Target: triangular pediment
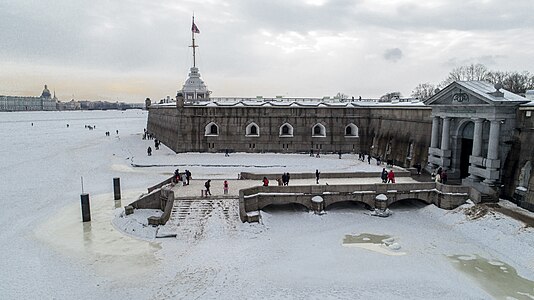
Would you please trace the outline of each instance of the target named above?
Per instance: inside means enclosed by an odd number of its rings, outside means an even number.
[[[432,105],[490,105],[475,95],[474,95],[468,91],[457,88],[447,93],[432,103]]]
[[[518,105],[529,102],[524,98],[501,88],[503,86],[496,85],[483,81],[455,81],[450,84],[440,91],[428,99],[424,101],[425,104],[430,106],[437,105],[456,105],[468,105],[483,106],[487,105],[491,106]]]
[[[493,103],[487,100],[470,90],[454,82],[427,100],[426,99],[425,104],[432,106],[433,105],[452,105],[456,106],[461,105],[490,105]]]

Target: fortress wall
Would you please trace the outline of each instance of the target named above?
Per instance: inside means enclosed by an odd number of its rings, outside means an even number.
[[[382,160],[393,159],[396,165],[408,167],[420,162],[423,168],[426,164],[431,135],[431,107],[366,107],[344,108],[323,107],[319,108],[285,107],[211,107],[186,106],[182,108],[150,106],[147,129],[166,145],[176,152],[223,152],[227,149],[238,152],[285,152],[289,153],[302,152],[309,153],[312,145],[314,149],[321,148],[321,153],[330,152],[356,153],[363,152],[370,153],[374,156],[381,156]],[[521,171],[528,160],[534,165],[534,107],[528,107],[517,110],[516,126],[507,157],[503,157],[504,162],[501,175],[502,191],[501,196],[511,199],[519,183]],[[534,169],[528,178],[524,201],[534,206]],[[353,123],[359,127],[359,138],[348,138],[344,136],[345,125]],[[287,122],[294,126],[294,137],[279,137],[280,126]],[[255,122],[259,127],[259,137],[245,137],[245,128],[251,122]],[[219,136],[204,136],[205,128],[209,122],[215,122],[219,127]],[[312,127],[319,122],[326,127],[326,137],[312,137]],[[531,117],[526,116],[526,110],[531,110]],[[412,142],[412,156],[408,154]]]
[[[150,108],[148,130],[156,134],[157,138],[177,152],[195,151],[204,152],[224,152],[226,148],[232,151],[259,152],[309,152],[311,148],[325,152],[359,152],[361,140],[367,138],[364,134],[369,121],[367,108],[319,108],[239,107],[209,107],[187,106],[179,109],[173,108]],[[345,128],[350,122],[359,127],[360,137],[348,137],[344,135]],[[312,137],[312,127],[319,122],[326,128],[326,137]],[[219,136],[205,136],[205,128],[211,121],[219,126]],[[280,137],[280,127],[285,123],[289,123],[293,128],[293,137]],[[246,126],[252,122],[256,123],[259,128],[259,136],[246,136]]]
[[[431,109],[426,107],[396,107],[392,108],[376,107],[336,108],[329,107],[313,108],[290,107],[218,107],[186,106],[179,109],[175,107],[151,107],[147,127],[150,132],[155,133],[156,137],[176,152],[222,152],[226,150],[238,152],[285,152],[289,153],[302,152],[309,153],[313,147],[315,154],[319,149],[321,153],[330,152],[356,153],[365,152],[376,156],[380,155],[382,159],[393,159],[397,165],[410,166],[418,162],[424,167],[430,142],[431,122]],[[312,137],[312,128],[318,122],[326,127],[326,137]],[[205,128],[212,121],[219,126],[219,136],[205,136]],[[293,126],[293,137],[279,137],[280,128],[286,122]],[[345,137],[345,127],[352,122],[358,127],[359,137]],[[246,126],[252,122],[259,126],[259,137],[246,136]],[[412,155],[408,154],[412,143]]]
[[[426,164],[428,153],[428,149],[430,145],[432,120],[431,122],[431,107],[401,107],[389,108],[375,107],[370,110],[370,119],[366,134],[368,137],[369,144],[361,145],[375,156],[380,156],[383,161],[390,159],[394,160],[395,164],[405,167],[410,167],[419,162],[423,168]],[[412,144],[411,154],[409,153],[410,149],[410,144]]]
[[[505,159],[504,165],[501,176],[503,187],[501,192],[501,196],[510,199],[514,196],[515,191],[517,187],[522,185],[521,180],[525,182],[524,186],[527,190],[524,196],[523,200],[529,204],[530,210],[534,210],[534,170],[531,171],[529,178],[520,178],[530,174],[525,174],[525,166],[529,160],[534,167],[534,107],[526,107],[517,110],[516,127],[512,141],[511,149]],[[527,111],[530,111],[531,116],[527,118]]]

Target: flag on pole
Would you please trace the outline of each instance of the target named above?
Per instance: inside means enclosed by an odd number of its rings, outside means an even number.
[[[194,22],[194,21],[193,19],[192,28],[193,29],[191,29],[193,33],[195,33],[199,34],[200,32],[198,28]]]

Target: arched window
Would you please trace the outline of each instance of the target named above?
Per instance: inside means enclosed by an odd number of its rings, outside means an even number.
[[[219,128],[217,124],[213,122],[210,122],[205,128],[205,136],[218,136],[219,134]]]
[[[255,123],[253,122],[248,125],[247,124],[246,131],[246,136],[257,137],[259,137],[259,126]]]
[[[280,127],[279,134],[280,137],[293,137],[293,126],[287,122]]]
[[[358,128],[355,124],[351,123],[345,127],[345,137],[357,137],[359,136],[358,132]]]
[[[325,126],[319,123],[317,123],[317,124],[313,126],[312,131],[312,136],[315,137],[325,137],[326,135],[326,130]]]

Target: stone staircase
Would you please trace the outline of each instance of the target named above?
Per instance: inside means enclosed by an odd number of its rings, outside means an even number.
[[[170,218],[166,225],[159,230],[161,236],[175,236],[179,239],[194,240],[201,239],[205,232],[211,217],[216,225],[216,230],[236,230],[238,222],[240,224],[238,199],[234,196],[233,198],[218,196],[214,196],[207,198],[177,198],[175,199]]]
[[[498,202],[499,199],[491,195],[487,194],[481,194],[481,203],[493,203]]]

